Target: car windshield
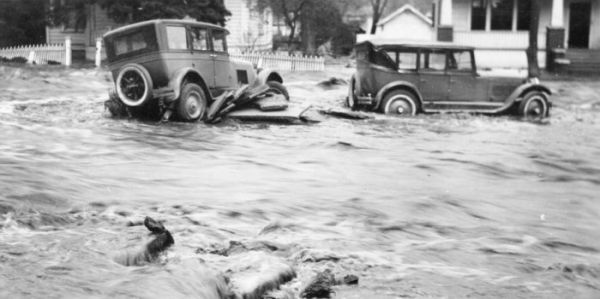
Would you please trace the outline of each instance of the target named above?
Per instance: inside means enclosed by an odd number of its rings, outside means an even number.
[[[125,56],[129,56],[135,54],[152,51],[158,49],[155,31],[153,25],[148,25],[125,33],[112,38],[109,38],[107,42],[107,47],[109,59],[113,59]]]

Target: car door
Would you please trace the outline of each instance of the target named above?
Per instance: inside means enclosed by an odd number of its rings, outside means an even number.
[[[214,70],[215,88],[220,89],[235,89],[237,81],[234,77],[234,71],[231,66],[229,55],[227,51],[226,31],[218,29],[212,29],[211,39],[212,41],[212,53],[211,55],[214,62]]]
[[[193,58],[193,62],[192,67],[198,71],[202,76],[209,88],[213,88],[215,86],[214,67],[214,60],[212,56],[212,52],[210,49],[210,35],[207,28],[199,26],[192,26],[190,29],[190,36]]]
[[[469,105],[475,102],[486,102],[488,97],[487,92],[488,90],[487,81],[478,76],[475,70],[473,52],[469,50],[452,50],[449,54],[448,66],[447,71],[450,76],[449,87],[449,95],[448,100],[453,102],[457,105]]]
[[[446,101],[448,96],[449,77],[446,72],[446,60],[447,53],[443,50],[423,50],[420,52],[419,63],[419,90],[423,98],[425,108],[434,106],[436,102]]]

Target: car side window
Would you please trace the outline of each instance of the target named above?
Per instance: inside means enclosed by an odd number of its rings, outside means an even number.
[[[398,54],[398,66],[400,70],[411,70],[413,71],[417,69],[417,53],[415,52],[401,52],[399,53]]]
[[[208,43],[208,33],[206,29],[204,28],[192,28],[191,30],[192,42],[192,48],[195,50],[205,51],[209,50]]]
[[[429,53],[429,55],[428,64],[426,68],[429,70],[439,71],[443,71],[445,70],[446,60],[446,52],[437,51]]]
[[[226,42],[226,34],[224,31],[218,30],[213,30],[212,34],[212,38],[213,50],[217,52],[225,52],[227,51]]]
[[[471,55],[470,51],[453,51],[449,57],[448,65],[448,69],[453,71],[464,72],[472,72],[472,62]]]
[[[183,50],[188,49],[187,38],[186,28],[182,26],[167,26],[166,28],[168,44],[169,49],[176,50]]]
[[[392,61],[396,64],[399,71],[413,71],[417,69],[417,52],[404,52],[390,51],[386,51],[386,53]]]
[[[446,59],[446,52],[437,50],[439,51],[425,51],[420,53],[419,69],[425,71],[445,71]]]

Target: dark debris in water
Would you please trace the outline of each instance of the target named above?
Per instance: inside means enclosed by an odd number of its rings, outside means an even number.
[[[552,249],[559,250],[575,250],[588,253],[598,253],[599,251],[597,248],[570,243],[561,241],[543,241],[542,245]]]
[[[335,276],[330,269],[327,269],[322,272],[318,273],[308,284],[303,290],[300,294],[301,298],[330,298],[332,293],[334,293],[333,287],[337,285],[358,285],[359,279],[356,275],[352,275],[352,274],[344,276],[342,279],[336,279]]]
[[[559,263],[548,267],[548,270],[553,271],[558,271],[565,275],[569,278],[573,279],[577,278],[573,276],[576,276],[587,278],[591,278],[596,280],[600,278],[600,265],[571,264],[565,264]]]
[[[156,261],[160,255],[174,244],[174,239],[169,231],[164,226],[161,222],[155,220],[147,216],[144,220],[144,224],[151,233],[153,237],[152,241],[146,244],[140,251],[130,252],[126,252],[116,258],[115,261],[126,266],[137,266],[142,265]]]

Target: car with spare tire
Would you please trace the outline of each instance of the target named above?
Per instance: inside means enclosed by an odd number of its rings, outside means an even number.
[[[179,120],[190,122],[202,120],[206,117],[208,108],[219,95],[236,90],[245,85],[267,84],[272,92],[279,93],[289,99],[289,94],[283,84],[283,78],[279,73],[265,69],[256,69],[252,63],[231,58],[228,52],[227,43],[228,31],[223,27],[207,23],[188,20],[178,20],[162,19],[141,22],[129,25],[110,31],[103,36],[109,69],[112,74],[115,85],[110,97],[123,105],[130,115],[145,117],[159,117],[167,111],[172,111]]]
[[[529,120],[537,120],[548,117],[552,103],[550,99],[551,92],[549,88],[541,84],[537,78],[527,78],[478,72],[475,61],[475,48],[440,42],[410,42],[398,40],[380,39],[362,42],[356,45],[356,70],[350,81],[346,105],[355,110],[375,111],[387,114],[409,116],[420,113],[443,112],[469,112],[487,114],[511,113],[520,115]]]

